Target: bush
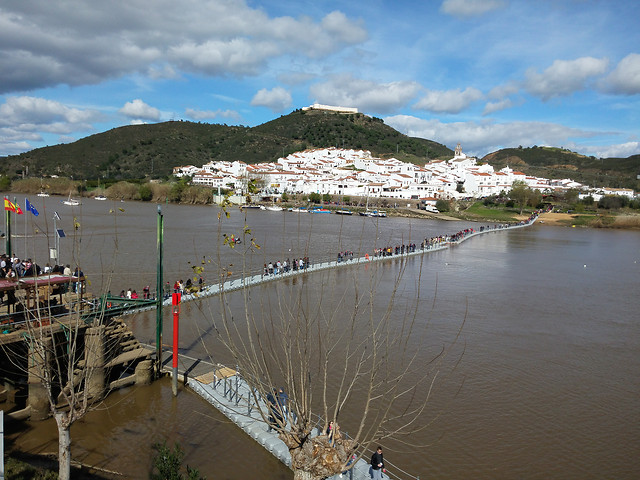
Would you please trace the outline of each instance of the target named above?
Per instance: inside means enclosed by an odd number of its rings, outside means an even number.
[[[6,176],[0,176],[0,191],[9,191],[11,187],[11,181],[10,177]]]
[[[125,181],[121,181],[113,185],[106,190],[107,196],[111,199],[118,199],[131,200],[135,199],[138,195],[138,186],[131,183]]]
[[[624,207],[629,204],[629,199],[625,196],[609,195],[601,198],[598,203],[598,208],[608,209],[619,209]]]
[[[182,198],[182,194],[185,189],[185,184],[180,182],[176,182],[171,185],[168,197],[170,202],[180,202]]]
[[[313,203],[317,204],[321,203],[322,199],[321,195],[318,193],[314,193],[316,192],[309,194],[309,201]]]
[[[153,197],[153,193],[151,188],[148,184],[144,184],[139,187],[138,193],[141,201],[151,201]]]
[[[450,205],[448,201],[441,199],[440,199],[436,201],[436,208],[441,212],[449,212],[450,210]]]
[[[184,452],[178,443],[176,443],[173,450],[166,446],[166,442],[153,444],[153,448],[157,453],[153,459],[153,469],[150,475],[150,479],[155,480],[184,480],[185,478],[189,480],[203,480],[203,477],[200,477],[198,470],[186,466],[187,475],[186,477],[180,472],[184,456]]]

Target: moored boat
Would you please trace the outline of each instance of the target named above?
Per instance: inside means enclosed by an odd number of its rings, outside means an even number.
[[[267,205],[266,210],[271,211],[283,211],[283,208],[279,206],[275,205],[271,205],[273,206],[268,206]]]
[[[106,201],[107,199],[107,197],[103,195],[98,195],[94,197],[95,200],[102,201]]]
[[[370,211],[372,210],[367,210],[363,212],[359,212],[360,217],[361,216],[372,217],[386,217],[387,215],[385,211],[380,210],[376,210]]]
[[[344,215],[353,215],[353,212],[349,210],[341,209],[335,211],[335,214]]]
[[[309,211],[309,213],[325,213],[330,214],[331,212],[332,211],[327,209],[317,206],[319,207],[312,207]]]
[[[78,206],[82,203],[80,201],[72,198],[70,193],[69,196],[67,200],[63,200],[62,202],[64,205],[73,206]]]

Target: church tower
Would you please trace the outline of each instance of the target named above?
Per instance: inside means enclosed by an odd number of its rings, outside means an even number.
[[[458,143],[455,149],[455,153],[454,157],[461,157],[463,156],[462,149],[460,143]]]

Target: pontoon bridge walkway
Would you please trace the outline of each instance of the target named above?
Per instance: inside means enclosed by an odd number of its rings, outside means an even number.
[[[479,227],[478,231],[472,228],[452,235],[445,235],[438,237],[440,240],[422,248],[418,245],[414,251],[386,256],[379,256],[367,255],[339,262],[336,260],[312,264],[302,269],[268,275],[260,274],[229,280],[204,286],[201,291],[190,293],[182,293],[181,302],[193,301],[217,295],[222,292],[227,293],[242,289],[299,275],[337,268],[362,264],[369,264],[406,257],[423,255],[433,252],[445,250],[476,236],[484,234],[527,227],[533,224],[537,219],[537,214],[533,214],[528,220],[515,224],[497,224]],[[140,307],[127,308],[125,314],[131,314],[156,308],[155,301],[139,301]],[[129,299],[125,300],[113,297],[114,302],[121,303],[131,303]],[[164,306],[171,306],[171,296],[162,301]]]
[[[287,447],[279,438],[275,430],[270,431],[266,422],[260,413],[268,410],[265,400],[252,388],[238,368],[234,369],[181,354],[178,359],[178,376],[180,381],[216,408],[256,441],[286,465],[290,467],[291,459]],[[477,235],[529,226],[535,222],[537,215],[533,215],[528,221],[514,225],[500,224],[475,230],[471,229],[447,236],[427,247],[407,253],[388,256],[367,256],[341,262],[334,261],[310,265],[307,269],[265,276],[259,275],[228,281],[222,284],[207,286],[199,293],[182,295],[182,301],[190,301],[217,295],[222,291],[227,292],[293,276],[345,266],[396,259],[403,256],[414,256],[447,249]],[[373,452],[366,452],[343,477],[349,480],[363,480],[371,478],[368,457]],[[420,479],[388,461],[384,461],[387,465],[387,472],[384,477],[396,480],[418,480]],[[163,371],[172,375],[172,352],[164,350],[162,361]],[[314,430],[315,435],[320,435],[324,424],[323,418],[318,417],[317,426]],[[144,306],[134,311],[149,310],[154,306]],[[171,305],[171,299],[167,299],[163,305]],[[149,351],[154,351],[155,347],[148,344]],[[335,475],[331,480],[339,480],[339,475]],[[131,309],[126,313],[134,313]]]
[[[178,360],[178,380],[212,405],[279,460],[287,466],[291,466],[291,458],[287,447],[282,441],[275,430],[270,431],[259,410],[268,411],[265,399],[260,396],[255,389],[251,388],[239,370],[180,354]],[[365,452],[364,457],[357,461],[350,470],[343,472],[344,480],[363,480],[371,478],[368,460],[373,452]],[[395,480],[421,480],[416,476],[412,475],[385,459],[387,472],[383,477]],[[162,368],[165,373],[172,375],[172,353],[164,350],[163,355]],[[316,425],[311,436],[321,435],[324,424],[323,418],[315,416]],[[152,352],[156,348],[152,345],[144,346]],[[340,480],[340,475],[328,477],[333,480]],[[341,434],[349,436],[343,430]]]

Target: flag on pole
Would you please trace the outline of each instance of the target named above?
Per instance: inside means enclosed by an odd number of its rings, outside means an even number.
[[[60,216],[58,215],[57,211],[54,211],[54,219],[59,220],[61,220]]]
[[[25,200],[25,210],[30,211],[34,216],[38,216],[40,214],[39,213],[33,204],[29,202],[29,201],[26,197]]]
[[[4,209],[8,211],[11,211],[17,214],[23,214],[23,212],[20,207],[16,204],[15,204],[10,201],[5,196],[4,198]]]

